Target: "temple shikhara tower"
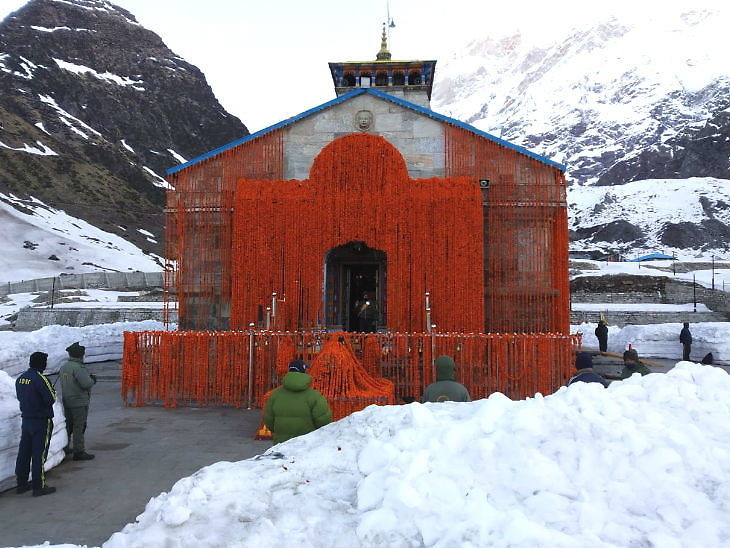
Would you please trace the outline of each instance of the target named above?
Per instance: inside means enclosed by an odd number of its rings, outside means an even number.
[[[358,401],[339,416],[370,403],[388,403],[419,398],[424,386],[433,379],[433,359],[443,353],[455,357],[458,377],[477,398],[498,390],[516,398],[553,391],[569,377],[573,339],[569,334],[568,235],[564,166],[429,109],[436,61],[393,61],[384,34],[375,61],[329,63],[337,98],[169,170],[167,214],[167,288],[169,299],[178,303],[178,331],[126,334],[124,363],[125,397],[133,403],[261,405],[264,392],[277,385],[284,365],[295,357],[313,361],[326,348],[330,361],[319,359],[315,385],[333,401]],[[357,371],[355,386],[346,385],[342,368]]]

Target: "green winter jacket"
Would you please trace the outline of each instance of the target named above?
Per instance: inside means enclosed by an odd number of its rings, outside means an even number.
[[[631,377],[635,373],[639,373],[643,376],[651,373],[650,369],[645,365],[639,362],[625,362],[625,365],[620,375],[620,379],[625,379]]]
[[[453,359],[448,356],[440,356],[435,362],[437,381],[429,385],[424,392],[422,402],[440,402],[447,401],[468,402],[472,401],[467,389],[463,384],[455,381],[455,364]]]
[[[64,406],[69,407],[79,407],[88,406],[90,402],[90,393],[91,387],[96,383],[83,363],[82,359],[70,357],[62,365],[59,372]]]
[[[331,422],[332,414],[326,399],[320,392],[310,387],[312,376],[308,374],[291,371],[284,376],[282,386],[271,393],[265,405],[264,416],[264,423],[273,434],[273,440],[275,444],[281,443],[291,438],[308,433]]]

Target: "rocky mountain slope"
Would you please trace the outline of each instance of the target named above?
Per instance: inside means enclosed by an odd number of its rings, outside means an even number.
[[[165,169],[249,133],[244,125],[220,106],[201,71],[170,51],[156,34],[142,27],[131,13],[105,0],[32,0],[0,23],[0,199],[22,213],[60,210],[129,241],[148,253],[162,253],[164,218]],[[13,243],[22,248],[22,240]]]
[[[652,250],[667,245],[692,252],[730,251],[730,241],[722,239],[730,230],[725,213],[726,196],[714,194],[717,185],[696,188],[709,178],[730,180],[730,68],[725,50],[717,44],[730,24],[730,9],[721,6],[711,10],[687,7],[683,13],[657,9],[654,18],[628,20],[608,19],[561,34],[492,36],[472,42],[468,50],[440,63],[433,95],[434,108],[567,165],[575,248],[599,247],[608,250]],[[615,217],[606,217],[612,209],[604,208],[599,216],[592,211],[595,204],[576,193],[611,199],[611,189],[592,191],[592,185],[609,186],[651,179],[656,186],[670,179],[686,179],[687,201],[671,201],[675,208],[671,219],[631,218],[621,206],[613,209]],[[651,200],[670,195],[669,187]],[[582,211],[580,204],[591,202],[590,208]],[[640,202],[642,195],[624,197]]]

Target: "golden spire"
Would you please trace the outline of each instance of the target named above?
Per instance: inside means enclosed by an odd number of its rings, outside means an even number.
[[[384,61],[391,60],[391,54],[388,50],[387,41],[386,27],[386,23],[383,23],[383,26],[381,40],[381,47],[376,57],[377,61]]]

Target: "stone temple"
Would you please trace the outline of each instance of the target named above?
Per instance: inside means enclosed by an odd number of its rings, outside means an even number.
[[[503,389],[486,379],[518,375],[521,395],[554,389],[570,371],[570,353],[575,340],[569,336],[568,238],[564,166],[429,108],[436,61],[393,61],[383,32],[381,48],[372,62],[329,62],[336,97],[328,102],[170,169],[166,236],[167,288],[178,304],[177,361],[188,362],[194,347],[197,361],[219,363],[222,336],[237,338],[248,367],[249,402],[256,376],[274,384],[273,373],[260,374],[262,366],[273,371],[276,354],[258,356],[253,333],[297,333],[296,354],[302,358],[307,337],[363,331],[359,318],[363,301],[370,307],[369,329],[380,347],[380,375],[389,359],[393,337],[410,333],[431,339],[414,344],[421,357],[399,361],[428,372],[435,339],[463,348],[456,340],[471,333],[480,349],[469,359],[479,372],[480,393]],[[155,363],[158,343],[129,337],[140,368]],[[555,346],[545,366],[537,365],[536,348],[545,341]],[[511,338],[501,366],[489,346]],[[403,389],[415,393],[428,376],[425,372]]]

